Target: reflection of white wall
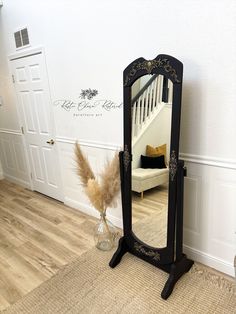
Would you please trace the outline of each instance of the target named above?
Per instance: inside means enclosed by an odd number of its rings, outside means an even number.
[[[134,98],[137,94],[144,86],[150,79],[153,76],[151,75],[145,75],[143,76],[134,82],[132,86],[132,98]]]
[[[145,75],[141,77],[140,80],[140,89],[142,89],[147,82],[151,79],[152,75]]]
[[[140,90],[140,79],[136,80],[132,86],[132,90],[131,88],[132,94],[132,99],[135,97]]]
[[[170,143],[171,116],[172,110],[172,106],[166,104],[163,108],[152,123],[134,146],[133,149],[133,153],[132,168],[134,169],[140,167],[140,156],[146,154],[146,145],[150,145],[156,147],[163,144],[167,144],[167,162],[169,161]]]
[[[150,79],[153,76],[151,75],[144,75],[144,76],[135,81],[132,86],[132,98],[134,98],[138,93]]]
[[[209,0],[190,1],[186,0],[151,1],[108,1],[104,0],[70,1],[50,1],[8,0],[0,10],[0,94],[4,100],[4,106],[0,107],[0,137],[5,140],[5,146],[20,142],[16,139],[20,136],[14,92],[7,60],[8,55],[15,52],[13,32],[21,26],[28,26],[31,47],[44,46],[45,50],[52,100],[68,98],[76,101],[81,88],[96,88],[101,92],[101,96],[118,102],[122,102],[122,71],[133,60],[141,56],[151,59],[161,52],[175,56],[184,63],[184,76],[180,150],[184,159],[188,161],[188,171],[190,179],[186,180],[185,233],[185,241],[190,255],[221,270],[233,274],[233,258],[235,254],[234,235],[236,228],[235,210],[236,206],[235,192],[236,146],[231,143],[236,134],[235,118],[236,114],[235,64],[236,42],[232,41],[236,32],[236,4],[234,0],[221,1]],[[98,151],[100,146],[104,146],[99,164],[116,147],[122,145],[122,110],[104,114],[101,120],[75,119],[68,113],[54,108],[57,132],[57,139],[68,149],[67,158],[60,156],[65,187],[69,184],[68,178],[74,175],[68,165],[68,161],[73,159],[71,144],[75,138],[83,139],[88,148],[88,153],[91,154],[91,147]],[[82,193],[73,179],[73,188],[81,192],[68,195],[68,189],[65,188],[65,196],[80,201]],[[15,178],[22,178],[15,164],[14,170],[5,167],[3,162],[4,175],[11,171]],[[121,207],[114,212],[118,220],[121,215]],[[222,200],[227,201],[222,212]],[[87,200],[83,199],[83,204],[89,206]],[[225,223],[220,223],[223,217]],[[166,18],[168,12],[168,24]],[[217,225],[219,232],[215,229]]]

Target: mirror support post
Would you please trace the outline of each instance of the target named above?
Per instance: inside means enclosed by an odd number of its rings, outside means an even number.
[[[128,247],[126,243],[126,237],[128,236],[128,232],[131,228],[130,222],[130,218],[129,220],[123,221],[124,229],[124,236],[120,238],[117,249],[109,263],[109,267],[113,268],[119,264],[124,254],[128,252]],[[120,169],[120,176],[122,195],[122,204],[123,218],[125,214],[124,212],[126,207],[124,192],[123,194],[124,188],[124,176],[125,178],[124,171],[124,151],[120,151],[119,153]]]
[[[183,252],[183,205],[184,185],[184,178],[186,170],[186,168],[184,168],[184,161],[180,160],[178,161],[177,180],[177,204],[176,225],[176,261],[178,261],[182,258]]]
[[[186,257],[183,253],[183,210],[184,188],[184,178],[187,173],[185,166],[184,168],[184,163],[183,159],[178,161],[177,180],[177,191],[176,214],[176,251],[175,262],[171,264],[169,277],[162,291],[161,296],[165,300],[169,297],[173,290],[176,283],[180,277],[190,270],[194,262]]]

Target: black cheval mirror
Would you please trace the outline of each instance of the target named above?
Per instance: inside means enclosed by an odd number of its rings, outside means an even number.
[[[114,268],[120,261],[123,255],[128,252],[144,260],[170,274],[161,294],[163,299],[167,299],[173,290],[175,284],[180,277],[191,268],[193,262],[187,258],[182,249],[183,229],[183,197],[184,177],[186,173],[183,161],[178,159],[179,149],[179,143],[183,65],[179,60],[168,55],[159,55],[153,60],[148,61],[143,58],[136,59],[123,72],[124,94],[124,151],[120,152],[120,166],[122,201],[124,236],[120,239],[118,248],[111,260],[109,265]]]

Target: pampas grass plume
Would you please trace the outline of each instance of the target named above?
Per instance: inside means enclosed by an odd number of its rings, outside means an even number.
[[[95,179],[89,179],[87,183],[87,187],[86,187],[85,191],[91,203],[100,213],[104,212],[104,205],[103,196],[100,187],[98,183]]]
[[[105,166],[105,168],[102,174],[101,175],[101,188],[103,196],[104,205],[106,208],[109,207],[116,207],[116,196],[117,196],[120,189],[119,167],[119,160],[118,153],[116,153],[114,157],[110,162],[108,160]]]
[[[94,173],[93,172],[86,157],[83,154],[81,150],[80,146],[78,142],[76,142],[75,147],[75,152],[77,167],[77,173],[79,176],[83,185],[86,186],[89,179],[95,179]]]

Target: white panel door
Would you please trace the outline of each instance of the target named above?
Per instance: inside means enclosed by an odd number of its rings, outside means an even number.
[[[25,139],[30,161],[31,174],[33,185],[33,189],[56,199],[62,200],[62,188],[58,158],[58,153],[57,146],[54,139],[54,129],[52,113],[52,107],[50,97],[46,67],[44,57],[42,53],[16,58],[11,61],[14,82],[18,103],[20,118],[23,125]]]

